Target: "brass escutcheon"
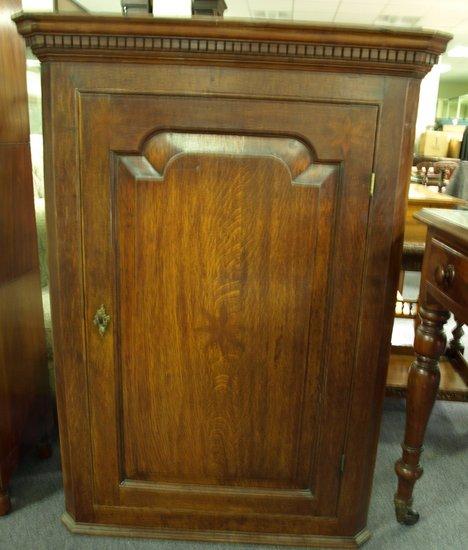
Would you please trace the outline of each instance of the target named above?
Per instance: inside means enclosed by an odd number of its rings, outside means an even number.
[[[101,337],[103,337],[107,329],[107,327],[110,321],[110,315],[108,315],[103,304],[102,304],[96,312],[94,317],[93,322],[98,328]]]

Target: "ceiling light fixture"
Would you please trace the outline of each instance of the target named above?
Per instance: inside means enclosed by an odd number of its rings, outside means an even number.
[[[263,19],[265,18],[270,19],[279,19],[283,20],[288,19],[292,19],[292,12],[284,10],[282,11],[274,10],[276,11],[268,10],[253,10],[253,17]]]
[[[379,23],[392,26],[397,26],[412,27],[417,26],[421,19],[421,16],[406,16],[387,14],[383,14],[377,17],[376,22]]]

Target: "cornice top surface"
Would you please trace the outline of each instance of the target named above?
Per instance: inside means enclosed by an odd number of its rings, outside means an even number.
[[[345,71],[422,77],[431,69],[451,38],[449,34],[436,31],[307,23],[273,22],[262,20],[237,20],[209,17],[178,19],[143,17],[103,16],[19,13],[13,17],[18,29],[34,52],[42,60],[120,61],[153,63],[170,61],[199,64],[273,66],[314,70]]]

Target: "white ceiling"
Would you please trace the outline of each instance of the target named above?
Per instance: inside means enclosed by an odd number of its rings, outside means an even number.
[[[468,46],[468,0],[302,0],[225,0],[228,8],[224,14],[225,18],[234,17],[285,19],[358,24],[391,25],[410,27],[425,27],[445,31],[455,35],[449,46],[449,50],[458,44]],[[468,58],[455,58],[444,55],[441,61],[451,65],[452,69],[441,76],[443,80],[468,80]],[[76,0],[91,12],[121,12],[120,0]],[[172,0],[153,0],[153,2],[169,2]],[[42,0],[33,0],[37,6]]]
[[[468,0],[328,0],[324,1],[314,0],[226,0],[228,7],[224,17],[260,17],[342,23],[431,28],[451,33],[455,37],[449,46],[449,50],[457,45],[468,45]],[[455,58],[444,55],[441,61],[451,65],[451,70],[441,76],[443,80],[468,80],[468,58]]]

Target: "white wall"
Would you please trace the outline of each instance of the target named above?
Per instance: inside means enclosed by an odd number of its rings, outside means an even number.
[[[53,11],[53,0],[22,0],[22,10],[26,12],[37,11]]]
[[[435,121],[437,108],[438,90],[439,89],[440,73],[436,65],[423,79],[421,83],[416,127],[415,141],[417,146],[421,133],[422,133],[426,130],[427,126],[433,126]]]
[[[191,17],[191,0],[153,0],[153,13],[155,16],[166,17]]]

